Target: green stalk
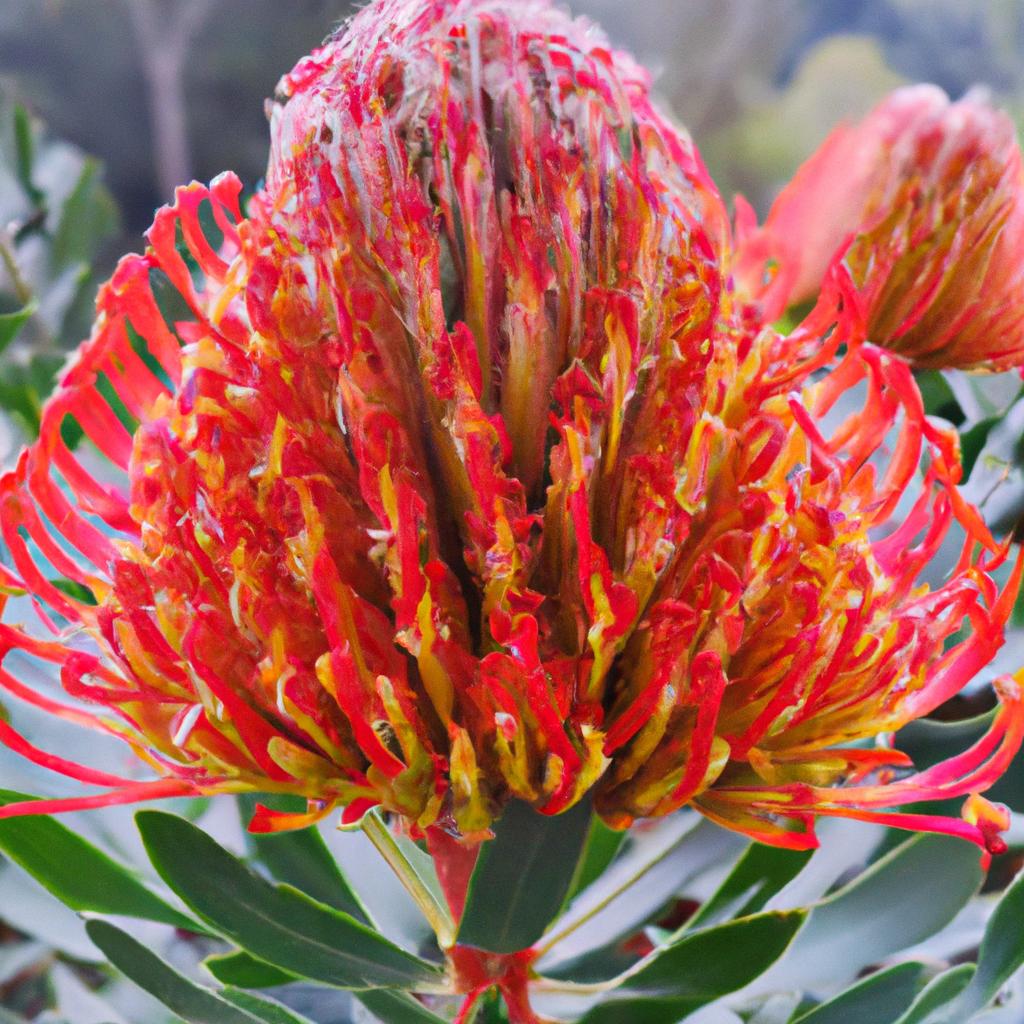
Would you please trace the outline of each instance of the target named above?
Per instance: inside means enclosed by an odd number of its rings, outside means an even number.
[[[370,811],[361,819],[360,828],[388,864],[431,926],[442,949],[447,949],[455,943],[456,927],[448,907],[430,888],[401,847],[377,811]]]

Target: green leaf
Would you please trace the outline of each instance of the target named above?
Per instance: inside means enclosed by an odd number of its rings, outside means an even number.
[[[17,104],[13,111],[13,116],[15,143],[15,175],[22,189],[33,205],[39,206],[45,198],[41,190],[33,184],[32,177],[34,158],[34,136],[29,114],[23,106]]]
[[[571,900],[603,874],[621,848],[627,834],[627,830],[615,830],[606,825],[598,815],[594,814],[591,821],[584,848],[578,864],[577,872],[567,898]]]
[[[225,988],[221,994],[225,1000],[245,1011],[266,1024],[314,1024],[306,1017],[300,1015],[276,1001],[232,988]]]
[[[355,997],[384,1024],[444,1024],[444,1019],[435,1014],[410,995],[400,992],[379,990],[353,993]]]
[[[814,851],[793,851],[753,843],[746,850],[713,896],[701,906],[687,924],[688,929],[719,923],[732,918],[748,916],[761,910],[767,902],[801,871]]]
[[[932,1014],[951,1003],[969,983],[975,971],[975,965],[969,963],[956,966],[934,977],[920,993],[905,1013],[894,1024],[920,1024],[937,1019]],[[955,1024],[963,1024],[960,1020]]]
[[[363,923],[371,923],[366,910],[353,890],[315,827],[300,830],[273,834],[246,833],[247,842],[257,857],[279,881],[286,882],[322,903],[343,911]],[[257,802],[279,810],[305,810],[305,801],[300,799],[301,808],[273,796],[247,796],[239,797],[239,805],[245,824],[252,818]]]
[[[86,926],[90,938],[102,951],[111,963],[137,985],[152,995],[189,1024],[263,1024],[260,1018],[233,1006],[213,992],[189,980],[132,937],[110,923],[92,919]]]
[[[916,371],[915,378],[921,393],[926,413],[935,416],[939,416],[955,424],[963,423],[964,414],[948,381],[940,370]]]
[[[1024,874],[1020,874],[1005,892],[988,922],[980,949],[975,973],[948,1016],[941,1015],[935,1018],[955,1024],[987,1006],[995,997],[1001,988],[1024,963]]]
[[[931,936],[950,921],[978,889],[982,878],[978,849],[964,840],[948,836],[925,834],[914,837],[874,863],[854,881],[812,908],[806,925],[783,963],[766,983],[780,989],[808,988],[854,977],[862,969]]]
[[[0,315],[0,353],[2,353],[15,338],[22,327],[35,313],[38,309],[38,302],[35,298],[31,300],[18,310]]]
[[[502,816],[493,826],[494,838],[483,845],[469,885],[465,909],[459,931],[459,942],[498,953],[511,953],[530,947],[559,913],[571,887],[590,827],[591,811],[589,801],[581,801],[564,813],[554,816],[542,815],[523,801],[512,801],[506,807]]]
[[[135,817],[151,861],[160,875],[191,909],[223,935],[259,959],[298,975],[342,988],[413,987],[422,982],[436,982],[442,973],[438,968],[405,951],[345,913],[320,903],[288,885],[275,887],[258,876],[196,826],[174,815],[156,811],[140,811]]]
[[[629,836],[628,844],[602,876],[581,893],[540,944],[543,954],[538,966],[542,974],[570,981],[599,982],[613,977],[623,971],[621,941],[660,916],[689,883],[711,867],[731,863],[747,849],[748,841],[690,812],[680,812]]]
[[[177,910],[151,891],[128,869],[54,819],[42,816],[25,816],[0,820],[0,851],[21,867],[64,904],[76,911],[87,911],[147,919],[194,932],[205,933],[205,928]],[[8,790],[0,790],[0,806],[30,797]]]
[[[77,263],[87,264],[92,261],[101,242],[116,230],[118,219],[117,208],[111,196],[100,180],[100,163],[93,158],[86,158],[74,187],[63,205],[53,239],[51,258],[55,272]]]
[[[994,416],[978,421],[960,435],[962,464],[963,468],[963,479],[968,480],[975,464],[982,453],[992,429],[1002,423],[1002,416]]]
[[[580,1024],[671,1024],[720,997],[744,987],[757,978],[783,954],[804,922],[806,911],[769,912],[683,935],[663,948],[655,951],[618,979],[616,988],[599,1004],[585,1014]]]
[[[912,1003],[918,990],[926,965],[915,962],[907,962],[872,974],[797,1019],[793,1024],[862,1024],[869,1021],[873,1024],[892,1024]]]
[[[229,953],[217,954],[207,957],[202,964],[210,974],[222,984],[247,989],[263,989],[289,983],[297,979],[297,975],[282,970],[241,951],[234,951]]]

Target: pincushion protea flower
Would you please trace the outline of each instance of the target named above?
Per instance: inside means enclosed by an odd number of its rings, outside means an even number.
[[[254,830],[302,826],[340,806],[349,820],[378,803],[422,829],[436,824],[478,838],[510,798],[556,815],[588,795],[615,826],[688,806],[770,844],[811,847],[817,816],[838,815],[955,833],[996,851],[1002,814],[977,795],[997,778],[1021,743],[1024,714],[1016,680],[998,681],[1003,704],[986,738],[958,757],[917,774],[887,737],[957,693],[995,654],[1020,581],[1020,563],[1000,591],[991,574],[1009,557],[960,494],[957,437],[927,418],[908,366],[864,339],[865,317],[835,316],[829,295],[790,337],[777,334],[730,277],[736,256],[723,206],[690,141],[652,107],[645,75],[589,28],[537,2],[380,0],[282,80],[266,184],[241,212],[237,178],[184,187],[156,217],[145,256],[127,256],[99,296],[97,324],[45,410],[40,438],[0,482],[7,588],[29,591],[50,635],[4,620],[1,683],[12,695],[122,737],[156,771],[152,782],[110,776],[38,750],[1,722],[0,738],[31,759],[104,789],[98,795],[7,806],[0,817],[164,796],[254,790],[298,793],[309,799],[308,815],[257,814]],[[944,584],[931,589],[919,577],[953,526],[966,536],[962,557]],[[62,705],[27,684],[26,658],[57,666],[66,692],[99,710]],[[898,804],[970,794],[964,820],[887,811]],[[87,468],[90,444],[116,467],[119,483]],[[983,291],[969,301],[981,322],[1003,298]],[[79,423],[90,443],[71,450],[63,427]],[[55,576],[87,589],[96,603],[75,597]],[[893,289],[864,271],[863,289]]]
[[[806,302],[824,287],[832,292],[844,318],[856,320],[856,333],[897,352],[919,367],[1001,370],[1024,363],[1024,171],[1012,120],[975,95],[953,103],[935,86],[916,86],[899,90],[879,104],[860,124],[839,126],[799,171],[774,204],[763,227],[755,230],[750,209],[741,204],[743,242],[736,275],[744,290],[757,297],[767,318],[778,317],[787,305]]]

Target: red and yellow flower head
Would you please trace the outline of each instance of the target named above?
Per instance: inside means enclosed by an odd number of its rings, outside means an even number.
[[[935,86],[917,86],[898,90],[877,106],[860,124],[838,126],[782,192],[761,229],[754,229],[747,207],[741,213],[743,241],[737,263],[737,279],[743,291],[758,298],[764,316],[779,316],[787,305],[804,303],[823,288],[832,292],[839,315],[852,322],[855,333],[896,352],[918,367],[1000,370],[1024,364],[1024,168],[1012,120],[975,95],[953,103]]]
[[[830,294],[789,338],[759,322],[749,291],[735,291],[728,218],[691,142],[652,106],[646,76],[591,29],[538,2],[379,0],[283,80],[266,183],[241,212],[237,178],[186,187],[155,218],[146,255],[126,257],[100,295],[97,324],[45,410],[40,438],[0,482],[0,527],[10,559],[5,584],[31,593],[47,634],[6,618],[0,625],[0,684],[17,697],[123,737],[157,773],[151,782],[110,776],[40,751],[0,721],[0,737],[30,758],[104,789],[99,795],[5,807],[0,816],[196,792],[283,791],[309,798],[309,816],[258,815],[253,828],[297,826],[342,805],[349,819],[378,803],[423,828],[440,821],[479,835],[512,798],[554,815],[587,796],[616,825],[686,806],[771,843],[812,846],[817,815],[845,815],[961,834],[997,849],[999,816],[981,797],[1019,747],[1024,721],[1016,682],[999,681],[1003,705],[985,739],[959,757],[916,775],[888,737],[958,692],[999,649],[1021,570],[1000,591],[991,574],[1009,555],[960,495],[957,438],[927,418],[907,364],[864,340],[861,320],[835,317]],[[889,814],[898,803],[972,794],[965,820]],[[965,537],[962,559],[944,584],[930,589],[920,577],[951,530]],[[61,704],[29,684],[31,660],[54,665],[75,705]],[[852,289],[900,292],[846,257]],[[64,425],[76,421],[88,440],[71,450]],[[112,465],[94,476],[94,448]]]

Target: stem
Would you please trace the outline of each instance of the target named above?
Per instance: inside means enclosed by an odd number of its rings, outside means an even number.
[[[13,242],[8,231],[4,229],[0,234],[0,257],[11,280],[17,299],[22,306],[28,305],[33,300],[33,291],[21,273],[13,252]]]
[[[449,911],[430,889],[407,857],[379,814],[371,810],[362,818],[361,829],[391,868],[431,926],[442,949],[447,949],[454,944],[456,933],[455,924]]]

